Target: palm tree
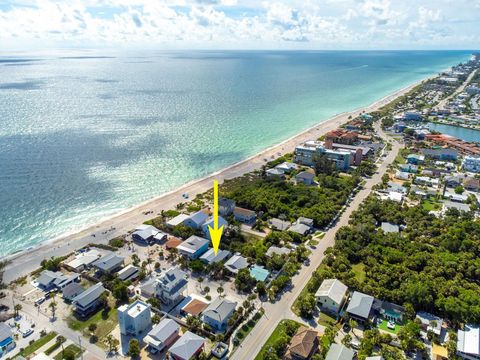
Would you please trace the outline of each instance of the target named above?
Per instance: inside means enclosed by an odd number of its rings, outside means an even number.
[[[52,313],[52,320],[56,319],[55,318],[55,314],[57,306],[57,302],[56,304],[54,294],[52,297],[52,301],[49,305],[50,308]]]
[[[354,331],[354,330],[358,325],[358,323],[352,318],[349,319],[349,324],[352,330],[352,335],[353,333],[355,337],[358,338]]]
[[[110,352],[108,353],[117,352],[119,344],[119,341],[110,334],[106,337],[105,342],[107,344],[109,351]]]
[[[16,317],[20,314],[19,313],[22,309],[22,305],[20,304],[15,304],[14,307],[14,317]]]
[[[219,286],[217,289],[217,293],[218,292],[221,297],[222,295],[222,294],[224,291],[223,287]]]

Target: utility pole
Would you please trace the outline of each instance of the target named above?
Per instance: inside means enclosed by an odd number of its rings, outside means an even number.
[[[79,335],[78,337],[80,350],[81,360],[83,360],[83,354],[81,342],[81,338]]]

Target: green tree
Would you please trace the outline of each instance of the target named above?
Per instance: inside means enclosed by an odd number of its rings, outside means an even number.
[[[140,344],[138,340],[133,338],[129,341],[128,354],[131,358],[138,358],[140,355],[141,350],[140,348]]]

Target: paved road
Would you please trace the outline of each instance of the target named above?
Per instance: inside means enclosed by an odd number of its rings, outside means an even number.
[[[352,212],[358,209],[360,205],[367,197],[370,193],[373,186],[381,181],[382,177],[388,169],[388,166],[393,163],[396,156],[403,145],[389,137],[383,131],[377,123],[376,130],[378,135],[385,139],[391,140],[392,146],[392,151],[379,163],[379,167],[376,174],[366,181],[364,188],[358,192],[344,212],[335,226],[326,232],[325,236],[319,243],[310,258],[310,264],[303,267],[297,275],[292,279],[293,287],[290,291],[283,295],[281,299],[275,303],[265,303],[264,307],[265,311],[265,316],[261,318],[257,324],[233,355],[232,360],[246,360],[254,358],[270,335],[281,320],[287,318],[292,318],[291,307],[302,290],[306,285],[312,274],[320,264],[324,257],[324,253],[327,248],[333,246],[336,232],[341,227],[347,225]]]
[[[54,330],[60,335],[62,335],[73,343],[79,346],[79,338],[81,342],[80,344],[83,350],[87,352],[89,355],[100,359],[107,359],[107,353],[96,345],[91,343],[84,337],[79,337],[81,336],[79,332],[74,331],[68,327],[64,320],[58,318],[52,322],[51,320],[50,313],[47,314],[40,312],[38,308],[27,302],[22,301],[21,299],[15,298],[15,303],[22,305],[21,313],[26,314],[28,318],[33,319],[36,325],[35,327],[36,331],[40,331],[43,329],[50,331]],[[57,301],[61,301],[58,298]]]
[[[449,96],[439,102],[435,108],[438,109],[444,109],[447,102],[460,93],[463,92],[466,87],[471,81],[471,80],[474,76],[478,70],[473,70],[469,75],[465,81]]]
[[[231,179],[260,168],[265,164],[265,159],[269,160],[287,152],[292,152],[296,145],[307,140],[315,139],[329,131],[337,128],[348,121],[349,115],[356,116],[362,111],[371,112],[388,103],[397,97],[403,95],[419,83],[417,82],[366,107],[349,112],[340,114],[325,122],[319,124],[306,131],[241,162],[206,177],[200,180],[196,180],[175,190],[108,219],[102,221],[84,230],[61,238],[52,243],[46,244],[9,257],[10,262],[5,269],[3,280],[7,283],[21,276],[26,275],[34,270],[38,269],[42,260],[67,254],[92,242],[105,243],[110,239],[124,234],[164,210],[173,209],[178,203],[185,202],[181,195],[187,191],[191,198],[212,188],[213,179],[217,179],[220,183],[227,179]],[[142,214],[147,210],[153,211],[153,214],[146,215]]]

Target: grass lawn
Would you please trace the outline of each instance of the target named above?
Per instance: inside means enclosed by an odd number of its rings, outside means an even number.
[[[262,347],[260,351],[256,357],[255,356],[255,360],[262,360],[264,357],[264,353],[281,337],[286,335],[285,332],[285,327],[287,323],[289,323],[294,324],[297,328],[301,326],[301,324],[292,320],[282,320],[278,325]]]
[[[66,347],[65,346],[64,352],[66,353],[70,352],[74,354],[76,359],[80,354],[81,353],[81,349],[78,346],[74,344],[71,344]],[[63,353],[61,350],[54,358],[54,360],[62,360],[63,358]]]
[[[106,316],[102,310],[99,311],[86,320],[84,321],[78,319],[72,314],[67,320],[68,326],[72,329],[76,331],[81,331],[85,337],[90,337],[90,332],[88,328],[91,324],[95,324],[97,327],[94,333],[97,337],[98,341],[97,345],[103,346],[102,340],[115,328],[118,323],[117,316],[117,310],[113,307]]]
[[[387,327],[388,321],[384,320],[383,319],[382,323],[377,325],[378,328],[382,330],[393,334],[397,334],[399,331],[403,326],[399,325],[400,324],[395,324],[395,329],[390,329]]]
[[[328,326],[334,326],[336,322],[336,319],[327,314],[321,311],[318,320],[318,322],[319,324],[327,327]]]
[[[365,271],[365,266],[363,263],[360,263],[352,265],[352,270],[354,271],[356,279],[360,283],[364,282],[366,276]]]
[[[436,211],[441,209],[442,208],[442,204],[440,202],[436,201],[428,200],[424,200],[422,203],[423,210],[424,209],[428,211]]]
[[[57,332],[51,332],[46,335],[25,348],[25,349],[18,354],[24,357],[26,357],[32,354],[57,336]]]

